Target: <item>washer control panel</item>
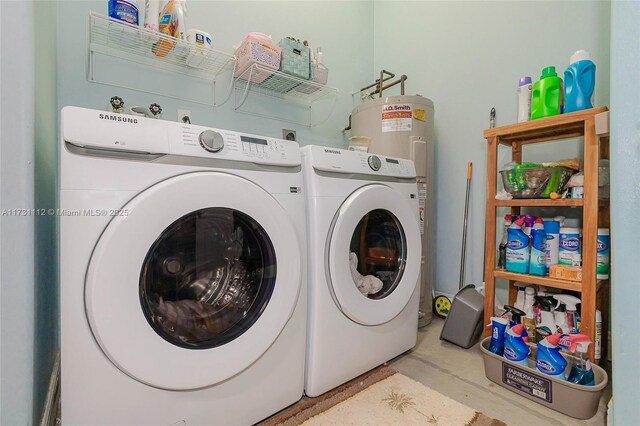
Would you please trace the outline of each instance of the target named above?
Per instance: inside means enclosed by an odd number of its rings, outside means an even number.
[[[302,148],[304,155],[309,155],[314,169],[324,171],[343,173],[375,175],[392,177],[413,179],[416,177],[415,166],[412,160],[389,157],[361,152],[317,146],[309,146]]]
[[[171,154],[241,161],[248,161],[259,164],[288,165],[299,165],[301,162],[298,144],[296,142],[218,129],[207,128],[188,124],[173,123],[169,131],[169,141]]]
[[[282,166],[301,166],[301,158],[299,146],[296,142],[195,125],[128,115],[74,107],[64,107],[61,113],[61,129],[63,141],[81,147],[122,152],[153,154],[165,154],[248,162],[267,165]]]

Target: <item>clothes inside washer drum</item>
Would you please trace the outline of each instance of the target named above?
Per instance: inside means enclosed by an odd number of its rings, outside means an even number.
[[[357,270],[358,260],[357,256],[354,252],[350,252],[349,256],[349,260],[351,275],[354,282],[359,291],[364,295],[375,294],[380,291],[383,287],[383,282],[375,276],[371,275],[362,276]]]

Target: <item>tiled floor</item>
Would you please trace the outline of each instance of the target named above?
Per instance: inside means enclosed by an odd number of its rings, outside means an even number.
[[[391,362],[390,366],[398,371],[451,398],[484,413],[489,416],[503,421],[510,425],[606,425],[606,405],[610,398],[610,384],[606,389],[600,401],[600,406],[596,416],[586,421],[580,421],[551,410],[499,386],[488,380],[485,375],[481,352],[478,344],[466,350],[438,339],[445,320],[435,318],[432,323],[419,331],[417,345],[413,350]]]

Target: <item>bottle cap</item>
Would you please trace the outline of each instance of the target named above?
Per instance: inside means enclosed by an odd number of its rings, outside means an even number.
[[[591,56],[589,52],[585,50],[577,50],[570,58],[569,63],[572,64],[582,60],[591,60]]]
[[[556,77],[557,75],[556,71],[555,66],[551,66],[544,68],[542,71],[541,79],[551,77]]]
[[[528,85],[532,83],[532,80],[530,76],[526,76],[521,78],[520,78],[518,86],[520,87],[523,86]]]

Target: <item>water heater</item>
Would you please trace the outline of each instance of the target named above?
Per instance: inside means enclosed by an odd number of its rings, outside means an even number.
[[[414,160],[417,175],[419,203],[420,225],[422,241],[422,257],[420,291],[420,311],[419,328],[428,324],[432,321],[432,291],[435,275],[432,243],[434,239],[434,154],[434,104],[430,99],[420,96],[407,96],[402,95],[378,98],[364,103],[353,109],[351,116],[351,130],[352,138],[364,137],[368,138],[368,152]]]

